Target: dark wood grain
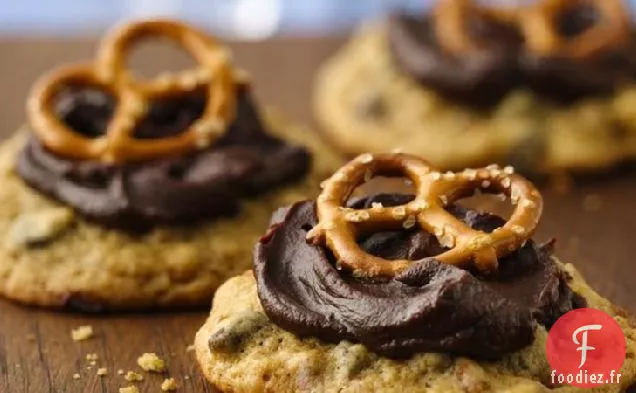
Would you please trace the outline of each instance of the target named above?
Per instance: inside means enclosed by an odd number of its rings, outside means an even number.
[[[183,392],[215,392],[199,375],[193,353],[186,349],[192,342],[194,333],[204,318],[204,313],[135,315],[95,317],[67,314],[59,314],[38,310],[25,309],[12,304],[2,303],[0,307],[0,392],[118,392],[118,388],[129,385],[122,376],[117,375],[117,370],[139,370],[135,359],[144,352],[155,352],[167,362],[169,372],[164,374],[144,374],[146,380],[137,384],[142,392],[159,392],[161,382],[168,376],[175,377]],[[92,325],[95,333],[94,338],[81,342],[73,342],[70,331],[80,325]],[[98,354],[97,365],[91,367],[85,356],[91,353]],[[99,367],[107,367],[108,375],[101,377],[96,374]],[[79,380],[72,379],[75,372],[82,376]]]
[[[199,375],[193,353],[185,351],[207,312],[189,313],[145,314],[99,317],[55,313],[24,308],[0,300],[0,392],[62,392],[66,393],[105,392],[118,392],[118,388],[130,384],[117,374],[118,369],[129,370],[136,369],[136,358],[144,352],[156,352],[168,362],[169,374],[179,382],[181,392],[213,392]],[[630,173],[599,181],[586,182],[565,194],[545,190],[547,207],[539,235],[539,239],[558,238],[558,255],[564,260],[576,264],[597,290],[624,307],[636,312],[636,262],[629,247],[636,239],[636,177]],[[311,88],[311,76],[319,63],[341,43],[342,39],[315,39],[311,40],[277,40],[260,44],[234,44],[237,62],[253,73],[257,93],[261,100],[278,106],[296,121],[311,121],[308,98]],[[6,137],[23,122],[23,105],[29,85],[40,73],[61,62],[88,58],[94,50],[94,41],[5,41],[0,46],[3,59],[0,63],[0,137]],[[95,338],[82,342],[72,342],[70,329],[86,323],[95,328]],[[138,385],[142,392],[158,392],[163,376],[146,374],[146,380]],[[99,354],[98,365],[89,369],[85,356],[89,353]],[[173,59],[144,59],[149,63],[175,63]],[[97,367],[107,367],[109,374],[104,377],[97,377]],[[586,199],[601,202],[591,208],[585,203]],[[81,379],[73,380],[73,373],[81,373]]]

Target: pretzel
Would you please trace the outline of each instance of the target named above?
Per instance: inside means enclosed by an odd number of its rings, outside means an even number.
[[[440,0],[434,14],[436,36],[441,47],[451,54],[460,55],[481,49],[480,43],[471,37],[467,27],[467,20],[472,16],[481,16],[510,25],[518,29],[525,40],[527,51],[540,56],[558,56],[578,59],[592,56],[602,50],[619,45],[627,41],[630,36],[630,24],[629,13],[622,0],[541,0],[530,6],[511,8],[491,8],[480,6],[473,0]],[[559,31],[558,25],[559,15],[580,6],[593,5],[600,16],[598,23],[575,37],[564,37]]]
[[[358,276],[375,277],[393,277],[409,268],[415,262],[407,260],[388,260],[368,254],[356,243],[360,236],[379,231],[411,228],[417,225],[435,236],[447,250],[434,258],[442,262],[469,269],[473,267],[482,272],[490,272],[497,269],[499,259],[521,248],[534,235],[542,210],[542,197],[531,182],[516,174],[510,166],[502,169],[495,165],[480,169],[468,169],[458,173],[453,172],[439,173],[427,162],[415,156],[404,154],[363,154],[344,166],[323,184],[324,188],[316,203],[318,224],[307,233],[308,242],[318,245],[326,245],[338,260],[339,265],[352,271]],[[470,228],[443,208],[459,199],[473,194],[477,189],[506,194],[516,206],[509,220],[501,227],[489,233]],[[405,205],[385,207],[378,204],[366,209],[346,209],[343,205],[357,187],[371,176],[378,174],[388,176],[405,176],[413,182],[416,192],[415,199]]]
[[[524,33],[528,49],[534,53],[544,56],[560,56],[574,58],[585,58],[593,55],[607,48],[621,44],[629,40],[631,31],[629,14],[622,0],[545,0],[528,9],[520,20],[521,29]],[[587,4],[593,5],[599,13],[600,21],[574,38],[565,37],[559,34],[557,24],[559,14],[567,11],[577,6],[583,6]]]
[[[444,50],[456,55],[476,51],[481,49],[481,45],[472,38],[467,30],[467,18],[476,16],[515,25],[518,18],[518,10],[510,8],[494,8],[484,7],[474,3],[474,0],[440,0],[434,11],[435,31],[437,39]]]
[[[235,115],[236,95],[236,78],[226,51],[218,42],[198,30],[176,21],[154,20],[127,24],[109,34],[102,40],[95,63],[68,66],[48,74],[36,83],[30,94],[27,106],[27,116],[34,133],[49,150],[66,157],[84,160],[97,160],[109,163],[145,160],[168,155],[175,155],[207,147],[222,136]],[[107,91],[115,97],[118,105],[104,135],[96,138],[88,138],[74,131],[56,117],[52,108],[56,96],[62,87],[75,84],[90,85]],[[134,130],[147,114],[150,100],[179,95],[203,88],[207,99],[203,115],[185,131],[175,136],[153,139],[134,139]],[[127,54],[134,43],[146,38],[171,38],[184,47],[199,64],[196,69],[174,74],[163,74],[152,80],[137,81],[126,67]]]

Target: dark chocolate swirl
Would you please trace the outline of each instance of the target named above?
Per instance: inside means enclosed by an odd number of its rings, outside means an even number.
[[[310,154],[303,148],[288,144],[267,134],[247,88],[243,87],[239,93],[236,119],[222,138],[209,148],[189,155],[169,157],[145,162],[108,165],[95,161],[80,161],[60,157],[47,150],[36,138],[32,137],[20,155],[17,167],[18,172],[26,182],[36,189],[74,208],[87,217],[109,226],[135,230],[157,224],[187,223],[237,213],[242,198],[261,193],[298,179],[308,172],[311,162]],[[56,113],[73,129],[90,137],[102,135],[114,109],[114,100],[103,92],[75,86],[65,91],[57,101]],[[204,95],[198,93],[163,100],[152,103],[148,117],[135,130],[136,138],[155,138],[175,134],[184,130],[200,116],[205,104]]]
[[[498,21],[479,18],[467,21],[468,33],[483,45],[480,50],[465,56],[453,56],[443,51],[437,42],[434,30],[434,22],[430,16],[394,15],[388,22],[388,40],[391,53],[397,68],[423,85],[436,91],[442,96],[454,101],[477,108],[488,108],[497,104],[511,91],[522,88],[529,89],[544,98],[559,104],[567,104],[583,98],[612,94],[617,88],[633,82],[636,76],[636,39],[627,45],[610,48],[594,57],[582,60],[559,57],[541,57],[532,55],[525,50],[523,38],[517,30]],[[575,13],[564,20],[563,34],[568,34],[571,30],[575,32],[580,21],[589,17],[582,13]]]
[[[497,276],[480,278],[468,271],[440,263],[430,256],[443,252],[435,237],[419,229],[379,232],[359,241],[367,252],[389,259],[404,258],[421,261],[395,279],[373,280],[358,278],[337,269],[333,256],[328,249],[308,244],[305,239],[307,231],[316,224],[315,204],[307,200],[275,213],[270,231],[256,246],[254,264],[260,300],[266,313],[277,325],[300,336],[313,336],[332,342],[343,340],[360,342],[373,351],[389,357],[404,357],[419,352],[441,352],[492,360],[529,345],[534,340],[534,330],[537,323],[549,327],[563,314],[584,304],[583,300],[569,289],[566,276],[551,259],[551,244],[539,246],[531,242],[515,253],[501,260]],[[468,210],[456,205],[448,210],[473,228],[491,231],[504,223],[498,216]],[[369,207],[373,201],[388,206],[401,205],[413,197],[396,195],[378,195],[353,203],[352,208]]]

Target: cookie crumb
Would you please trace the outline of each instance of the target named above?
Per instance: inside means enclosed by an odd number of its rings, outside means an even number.
[[[187,374],[184,378],[185,380],[189,380],[190,378],[189,374],[188,376]]]
[[[177,385],[174,379],[175,378],[167,378],[162,382],[161,387],[162,391],[173,391],[177,389]]]
[[[89,361],[97,361],[99,358],[97,354],[95,353],[90,353],[86,355],[86,360]]]
[[[81,377],[79,373],[75,373],[74,375],[73,373],[73,379],[75,380],[79,380]]]
[[[140,374],[133,371],[129,371],[125,374],[124,378],[126,381],[131,382],[140,382],[144,380],[144,379],[143,375]]]
[[[124,375],[124,370],[122,369],[118,369],[117,372],[118,375]]]
[[[108,372],[107,368],[103,367],[97,370],[97,375],[100,376],[104,376],[108,374]]]
[[[94,333],[93,328],[91,325],[83,325],[85,326],[80,326],[75,329],[74,328],[71,332],[71,336],[74,342],[87,340],[93,337]]]
[[[165,371],[165,362],[161,359],[154,353],[144,353],[137,359],[137,363],[144,371],[157,372],[159,373]]]
[[[119,388],[119,393],[140,393],[138,388],[135,386],[129,386],[127,387]]]
[[[195,347],[194,344],[190,344],[192,345],[188,345],[186,348],[186,351],[189,352],[195,351]]]
[[[582,204],[583,206],[584,211],[589,212],[595,212],[600,210],[602,205],[602,201],[600,196],[596,194],[590,194],[585,196]]]

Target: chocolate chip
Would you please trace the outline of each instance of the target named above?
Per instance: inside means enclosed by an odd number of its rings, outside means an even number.
[[[636,384],[632,384],[630,387],[629,386],[625,392],[626,393],[636,393]]]
[[[356,113],[358,113],[361,118],[374,120],[378,120],[386,117],[388,113],[388,109],[386,103],[382,97],[378,93],[374,92],[375,93],[367,93],[361,96],[358,100],[356,104]]]
[[[219,323],[216,331],[208,338],[208,344],[211,350],[234,352],[238,351],[243,345],[247,339],[252,336],[270,323],[266,316],[262,313],[248,310],[233,315]]]
[[[103,313],[106,309],[104,304],[95,298],[85,293],[79,292],[72,292],[64,295],[63,306],[69,311],[85,313]]]

